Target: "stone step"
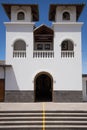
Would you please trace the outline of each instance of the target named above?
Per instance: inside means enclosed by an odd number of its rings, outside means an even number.
[[[0,113],[42,113],[44,111],[38,111],[34,110],[30,111],[32,110],[29,111],[25,111],[27,110],[21,111],[22,110],[18,111],[17,110],[11,111],[12,110],[6,111],[7,110],[3,111],[0,111]]]
[[[16,110],[19,108],[12,110],[4,110],[0,109],[0,113],[9,113],[7,112],[12,113],[20,113],[18,112],[27,113],[42,113],[44,111],[42,110],[21,110],[21,107],[20,110]],[[50,113],[87,113],[87,111],[85,110],[45,110],[45,112]],[[0,105],[1,107],[1,103]],[[13,104],[12,103],[12,105],[13,105]]]
[[[40,124],[39,126],[37,125],[2,125],[1,124],[0,129],[7,128],[13,128],[11,129],[16,128],[43,128]],[[87,130],[87,125],[57,125],[51,126],[53,125],[48,125],[44,127],[46,128],[77,128],[77,130],[79,130],[79,128],[86,128]],[[70,129],[70,130],[71,130],[72,129]]]
[[[37,120],[31,121],[32,120],[26,121],[22,120],[24,121],[0,121],[0,126],[2,124],[6,125],[4,124],[28,124],[29,122],[30,126],[32,124],[37,124],[35,123],[39,124],[42,124],[43,123],[42,120],[38,121]],[[56,124],[61,124],[59,123],[66,124],[79,124],[79,125],[83,124],[87,124],[87,121],[77,121],[79,120],[75,121],[58,121],[55,120],[51,121],[45,121],[45,124],[51,124],[49,125]]]
[[[3,113],[0,113],[0,117],[2,115],[27,115],[31,116],[35,115],[33,116],[42,115],[43,111],[42,113],[24,113],[20,112],[18,113],[14,112],[16,113],[12,112],[7,112]],[[64,115],[86,115],[87,117],[87,113],[46,113],[45,111],[45,115],[47,116],[52,115],[52,116],[55,115],[53,116]]]
[[[43,126],[43,111],[0,111],[0,130],[10,129],[11,130],[11,129],[16,130],[27,130],[25,129],[30,130],[36,130],[36,129],[40,130],[44,129],[42,128]],[[87,111],[45,111],[44,114],[44,119],[45,119],[44,123],[46,130],[54,129],[55,130],[62,130],[66,129],[66,130],[70,129],[68,130],[74,129],[72,130],[79,129],[77,130],[83,129],[81,130],[85,129],[87,130]]]
[[[47,110],[44,112],[49,113],[87,113],[87,111],[83,110],[64,110],[66,111],[62,110],[63,111],[60,110],[56,111],[58,110],[53,111],[55,110]]]
[[[42,113],[44,111],[38,110],[28,110],[30,111],[25,110],[21,110],[21,107],[20,110],[14,110],[16,109],[12,110],[3,110],[5,111],[1,110],[0,109],[0,113],[9,113],[7,112],[12,113],[20,113],[18,112],[25,113]],[[55,110],[45,110],[46,113],[87,113],[87,111],[85,110],[64,110],[66,111],[62,110],[57,110],[59,111]]]
[[[42,117],[0,117],[0,121],[3,120],[23,120],[21,119],[25,120],[27,119],[30,120],[42,120]],[[73,116],[67,117],[68,116],[64,117],[57,117],[53,116],[55,117],[45,117],[46,120],[60,120],[64,119],[65,121],[65,119],[70,120],[75,120],[73,119],[78,120],[87,120],[87,117],[71,117]]]

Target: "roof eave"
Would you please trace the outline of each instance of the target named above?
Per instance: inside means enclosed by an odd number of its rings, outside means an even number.
[[[55,17],[56,7],[59,6],[76,6],[77,8],[77,14],[79,10],[78,7],[82,7],[81,10],[77,16],[77,21],[79,17],[80,16],[83,9],[85,5],[85,3],[81,3],[83,4],[52,4],[50,5],[49,16],[49,20],[51,21],[55,21]],[[53,15],[52,16],[52,14],[53,14]]]
[[[33,18],[32,21],[38,21],[39,19],[39,14],[38,5],[36,4],[2,4],[3,7],[9,19],[11,19],[11,6],[30,6],[32,11]]]

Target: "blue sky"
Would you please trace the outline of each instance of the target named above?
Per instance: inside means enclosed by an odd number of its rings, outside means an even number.
[[[83,73],[87,73],[87,4],[87,0],[0,0],[0,60],[4,60],[5,58],[5,45],[6,47],[5,40],[6,42],[5,35],[5,29],[6,29],[3,23],[4,22],[10,21],[9,20],[5,13],[1,4],[2,3],[23,3],[34,4],[38,4],[39,6],[39,20],[40,21],[36,22],[36,26],[38,26],[42,24],[47,24],[45,25],[51,26],[52,24],[53,23],[49,21],[48,16],[49,10],[49,6],[50,4],[65,3],[85,3],[86,5],[84,8],[84,9],[78,21],[80,22],[84,22],[84,24],[82,30],[82,65]]]

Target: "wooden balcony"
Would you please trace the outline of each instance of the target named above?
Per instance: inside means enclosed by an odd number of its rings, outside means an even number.
[[[73,59],[74,55],[74,51],[61,51],[61,57],[64,58],[72,57]]]
[[[33,58],[53,58],[54,56],[54,51],[39,51],[35,50],[37,51],[33,51]]]
[[[25,58],[26,56],[26,51],[22,51],[18,50],[20,51],[16,50],[18,51],[13,51],[13,57],[15,58],[19,57],[20,58]]]

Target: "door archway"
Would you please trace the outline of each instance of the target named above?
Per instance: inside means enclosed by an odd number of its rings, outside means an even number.
[[[42,73],[38,73],[35,77],[34,82],[34,86],[35,100],[37,102],[47,102],[52,101],[53,89],[53,79],[51,75],[49,73],[45,72],[40,72]]]

